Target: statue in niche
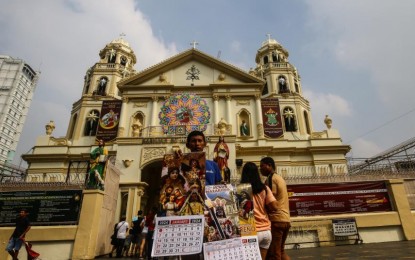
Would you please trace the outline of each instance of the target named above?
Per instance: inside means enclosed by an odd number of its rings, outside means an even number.
[[[286,80],[283,76],[280,76],[278,80],[279,85],[280,93],[284,93],[288,92],[288,88]]]
[[[248,136],[250,135],[249,131],[249,127],[245,120],[242,120],[242,122],[240,126],[240,135],[243,136]]]
[[[222,135],[226,134],[227,130],[228,123],[222,118],[221,119],[218,123],[219,134]]]
[[[132,126],[132,136],[135,137],[139,137],[141,135],[142,123],[141,125],[140,120],[137,120]]]
[[[105,92],[107,83],[107,79],[103,77],[103,78],[100,79],[98,87],[98,95],[105,95]]]
[[[112,48],[109,52],[108,57],[108,63],[115,63],[116,59],[116,51],[113,49]]]

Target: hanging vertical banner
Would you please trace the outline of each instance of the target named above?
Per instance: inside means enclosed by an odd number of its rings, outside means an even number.
[[[122,101],[120,100],[110,100],[108,101],[103,101],[96,137],[97,140],[101,139],[106,142],[110,142],[114,140],[117,136],[118,128],[119,124]]]
[[[283,133],[281,117],[278,99],[276,98],[267,98],[265,99],[261,99],[262,115],[263,119],[264,131],[264,136],[270,138],[277,138],[284,134]]]

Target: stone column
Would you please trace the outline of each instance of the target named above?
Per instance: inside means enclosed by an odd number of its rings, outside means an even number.
[[[151,121],[151,125],[150,125],[151,127],[156,126],[158,110],[158,98],[157,96],[153,96],[152,99],[153,100],[152,105],[152,112]]]
[[[99,190],[84,190],[83,195],[82,209],[80,214],[78,228],[76,234],[73,248],[72,259],[76,260],[93,259],[98,255],[100,255],[96,252],[100,250],[98,247],[97,242],[99,235],[99,231],[107,224],[102,222],[101,213],[103,204],[104,192]]]
[[[390,191],[393,197],[394,208],[398,212],[402,227],[403,232],[406,240],[415,240],[415,220],[412,214],[407,195],[404,185],[404,179],[392,179],[387,182],[389,187],[389,191]]]
[[[263,129],[263,122],[262,111],[260,99],[260,95],[255,95],[256,112],[257,124],[257,132],[259,137],[263,137],[264,136]]]
[[[232,96],[228,95],[226,97],[226,120],[228,124],[232,124],[233,120],[231,118],[231,97]]]
[[[124,137],[126,136],[125,129],[130,129],[125,125],[128,124],[127,119],[127,111],[128,97],[123,97],[122,100],[122,105],[120,115],[120,120],[118,133],[118,137]]]
[[[214,108],[213,115],[214,113],[214,118],[213,120],[214,124],[218,124],[216,123],[219,122],[219,113],[218,102],[219,98],[218,95],[213,95],[213,105],[214,103],[213,110]]]

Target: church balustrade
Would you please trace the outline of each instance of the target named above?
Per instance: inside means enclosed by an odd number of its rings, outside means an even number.
[[[192,131],[196,130],[204,132],[207,136],[215,134],[213,125],[208,124],[206,125],[185,125],[163,126],[150,126],[142,128],[139,137],[145,138],[149,138],[172,137],[176,137],[181,136],[186,137],[188,133],[192,132]]]
[[[101,63],[96,65],[96,68],[106,70],[104,69],[108,69],[121,68],[121,65],[120,64],[112,63]],[[124,67],[123,65],[122,67]]]
[[[272,69],[273,68],[286,68],[290,67],[289,63],[283,62],[285,63],[269,63]]]

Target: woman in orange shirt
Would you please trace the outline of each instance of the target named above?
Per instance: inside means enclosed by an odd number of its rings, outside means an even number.
[[[241,183],[249,183],[252,187],[254,207],[254,214],[255,222],[260,250],[262,259],[266,258],[267,251],[270,245],[272,239],[271,230],[271,223],[268,217],[269,212],[278,210],[276,200],[273,195],[270,189],[263,183],[261,181],[258,168],[256,164],[251,162],[249,162],[244,165],[242,172],[241,179]]]

